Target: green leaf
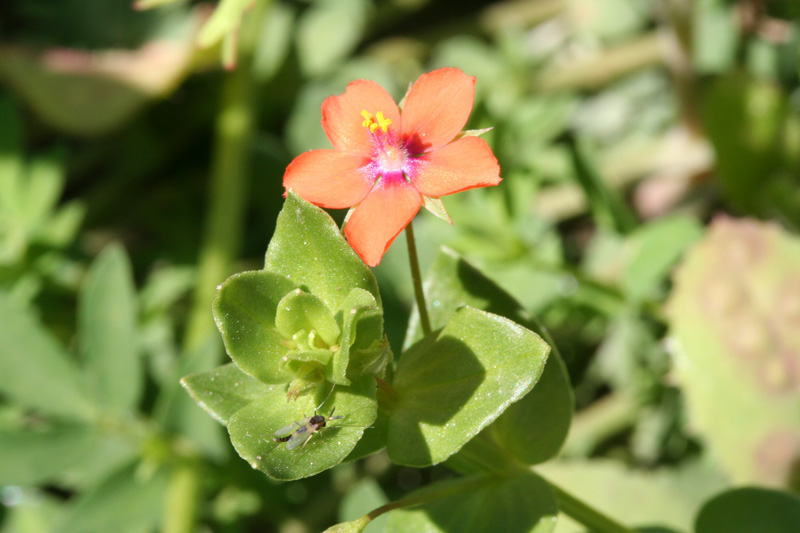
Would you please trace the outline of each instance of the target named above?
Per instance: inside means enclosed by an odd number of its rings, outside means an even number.
[[[433,502],[409,509],[391,511],[385,533],[396,533],[415,531],[425,532],[446,531],[457,531],[461,533],[500,531],[507,533],[548,533],[553,531],[556,525],[558,510],[555,498],[548,484],[535,473],[522,473],[512,477],[489,477],[482,479],[480,485],[465,491],[457,490],[459,484],[467,482],[471,478],[463,478],[434,484],[412,494],[408,498],[437,491],[446,492],[453,489],[453,493]]]
[[[760,488],[742,488],[725,492],[715,497],[705,504],[697,518],[695,526],[695,533],[729,533],[734,531],[766,533],[795,533],[800,523],[800,498],[793,494]]]
[[[340,341],[340,349],[334,356],[329,379],[336,383],[349,384],[346,374],[350,369],[350,374],[357,376],[367,373],[382,376],[386,366],[391,360],[391,351],[386,358],[384,349],[389,346],[383,342],[383,315],[376,300],[371,293],[359,288],[354,288],[343,303],[340,313],[337,313],[337,318],[342,324],[342,335]]]
[[[72,510],[55,530],[56,533],[105,533],[111,531],[124,533],[155,529],[161,517],[167,488],[168,476],[166,470],[161,469],[151,477],[144,479],[137,475],[137,465],[130,464],[114,473],[92,490],[84,493],[78,498]]]
[[[284,275],[300,287],[321,298],[329,309],[340,309],[342,303],[353,288],[361,288],[371,293],[381,309],[381,302],[377,281],[369,268],[361,261],[341,234],[337,226],[327,213],[307,202],[291,191],[277,220],[276,230],[268,248],[265,261],[265,270]]]
[[[29,165],[26,179],[25,202],[23,211],[27,224],[32,234],[55,207],[63,189],[64,181],[64,174],[60,159],[55,153],[50,155],[36,158]]]
[[[533,390],[521,400],[511,405],[487,431],[493,439],[524,463],[535,464],[546,461],[558,452],[566,438],[571,422],[574,405],[574,400],[568,376],[563,363],[556,353],[550,353],[543,373]],[[512,297],[451,250],[443,247],[432,263],[424,284],[432,328],[437,329],[443,327],[457,308],[467,305],[500,315],[527,326],[532,326],[530,317]],[[417,339],[422,336],[416,307],[410,321],[407,339]]]
[[[295,26],[295,10],[292,6],[279,2],[272,2],[262,19],[252,60],[254,77],[261,83],[266,82],[276,74],[288,55]]]
[[[657,525],[680,532],[688,532],[701,503],[711,496],[726,488],[728,481],[722,473],[714,470],[707,464],[697,461],[684,463],[678,468],[661,468],[650,470],[629,468],[620,462],[607,459],[594,458],[590,460],[553,461],[537,466],[536,471],[556,486],[567,488],[570,494],[624,524],[637,525]],[[557,531],[585,531],[586,527],[561,514]],[[734,528],[730,533],[741,531]]]
[[[32,488],[12,487],[4,487],[4,497],[10,503],[5,505],[3,520],[0,532],[5,533],[39,533],[53,531],[53,527],[62,513],[64,508],[63,500],[59,497],[44,491]]]
[[[329,347],[337,343],[341,332],[338,325],[331,312],[319,298],[300,289],[296,289],[288,294],[279,302],[276,314],[275,323],[278,332],[288,339],[292,338],[297,333],[303,330],[307,334],[313,331],[319,334],[320,337]]]
[[[245,10],[252,4],[252,0],[221,0],[211,17],[207,21],[201,30],[198,39],[198,45],[202,47],[208,47],[217,43],[225,37],[238,30]]]
[[[782,163],[781,145],[789,102],[782,90],[776,84],[756,81],[738,72],[717,78],[703,96],[702,106],[704,127],[716,153],[715,166],[718,183],[726,199],[738,210],[774,216],[775,201],[767,195],[771,188],[773,173],[779,169]]]
[[[495,127],[488,127],[486,128],[465,130],[461,132],[457,135],[455,139],[457,140],[461,138],[466,137],[474,136],[478,137],[493,130]]]
[[[522,307],[513,297],[452,250],[443,246],[439,251],[429,269],[423,284],[432,329],[436,330],[445,326],[457,309],[465,305],[503,316],[518,323],[525,324],[529,319]],[[411,315],[404,345],[405,350],[422,338],[422,331],[419,321],[418,309],[415,305]]]
[[[653,221],[639,228],[631,234],[627,246],[626,271],[622,277],[624,291],[631,299],[638,300],[658,295],[653,293],[666,278],[670,270],[686,248],[702,235],[702,227],[696,219],[686,216],[676,215]]]
[[[592,215],[598,227],[620,233],[626,233],[633,229],[637,223],[636,218],[630,208],[613,188],[604,179],[592,154],[588,142],[582,139],[575,139],[570,145],[575,177],[582,188],[591,208]]]
[[[773,486],[797,485],[796,466],[800,460],[800,411],[800,342],[797,307],[800,296],[800,239],[785,232],[777,225],[745,219],[741,220],[720,217],[713,221],[706,236],[688,252],[675,277],[674,287],[667,306],[670,334],[674,339],[674,380],[681,385],[691,423],[702,433],[709,450],[737,483],[758,483]],[[747,420],[747,431],[742,431],[742,420]]]
[[[277,390],[283,397],[281,401],[285,401],[285,386],[270,386],[246,374],[233,364],[228,364],[209,371],[191,374],[181,379],[181,384],[199,405],[218,421],[227,424],[235,413],[257,399],[271,394]]]
[[[350,53],[360,41],[366,24],[370,3],[365,0],[338,0],[334,2],[317,2],[304,12],[297,27],[297,51],[302,68],[307,75],[315,76],[328,72]]]
[[[0,294],[0,391],[10,400],[18,403],[23,407],[66,418],[89,419],[98,411],[86,391],[86,384],[77,366],[56,341],[34,318],[29,310],[5,295]]]
[[[71,425],[32,430],[0,430],[0,485],[16,485],[29,486],[57,482],[63,483],[69,486],[80,485],[98,475],[104,475],[104,470],[131,459],[136,451],[134,444],[119,435],[103,434],[96,428],[80,425]]]
[[[324,400],[329,391],[328,387],[318,387],[317,394],[304,395],[292,402],[287,402],[285,390],[275,387],[237,412],[231,417],[228,427],[232,442],[240,456],[251,464],[254,469],[260,470],[276,480],[293,480],[310,476],[332,467],[344,460],[353,449],[367,427],[373,423],[377,415],[377,403],[375,399],[375,382],[371,376],[365,376],[348,387],[337,386],[329,398]],[[273,441],[277,431],[296,422],[305,423],[307,418],[313,416],[318,406],[320,415],[328,416],[335,407],[335,416],[344,416],[344,420],[332,420],[301,447],[289,450],[286,443]],[[318,405],[325,400],[324,405]]]
[[[213,418],[209,417],[204,410],[214,415],[208,408],[198,408],[199,401],[191,394],[186,394],[182,377],[192,373],[199,373],[203,370],[211,368],[219,362],[222,351],[221,339],[213,332],[209,332],[207,339],[188,352],[181,354],[178,367],[172,369],[172,375],[162,384],[153,409],[153,419],[157,422],[165,435],[182,435],[190,440],[210,458],[223,460],[230,448],[227,437]],[[234,365],[229,365],[245,379],[237,383],[228,381],[228,385],[220,395],[226,395],[228,390],[236,391],[235,396],[245,396],[238,390],[254,383],[261,387],[266,385],[239,371]],[[213,394],[209,394],[208,403],[214,405]],[[207,389],[201,392],[208,393]],[[216,380],[210,383],[215,384]]]
[[[598,39],[602,42],[618,42],[631,37],[645,28],[650,20],[650,9],[636,0],[575,0],[568,5],[575,19],[574,30],[576,38],[590,40]]]
[[[426,466],[440,462],[459,450],[465,443],[498,417],[508,406],[528,393],[542,374],[549,348],[536,334],[505,318],[468,307],[464,307],[455,312],[446,326],[411,347],[399,360],[393,382],[398,399],[390,418],[387,446],[388,454],[394,462],[411,466]]]
[[[345,460],[345,462],[350,462],[373,454],[383,449],[386,445],[386,437],[388,429],[389,417],[379,410],[377,417],[368,430]]]
[[[701,0],[696,2],[693,14],[694,34],[704,36],[699,39],[694,39],[691,51],[693,64],[698,71],[703,74],[721,73],[732,70],[736,64],[740,35],[740,24],[737,13],[732,4],[724,0]]]
[[[109,68],[106,61],[98,61],[98,52],[74,49],[75,55],[85,62],[86,68],[80,70],[55,68],[39,56],[22,49],[6,49],[0,60],[5,79],[24,100],[40,119],[50,126],[77,136],[97,136],[122,127],[134,114],[151,101],[154,95],[163,94],[176,85],[185,71],[185,65],[188,60],[188,51],[170,47],[164,51],[171,57],[176,57],[146,79],[136,76],[131,68],[133,64],[128,62],[137,56],[125,54],[125,59],[115,62],[116,69]],[[114,32],[114,44],[120,46],[120,36]],[[125,19],[125,15],[118,17],[109,17],[119,21]],[[96,24],[91,27],[115,26]],[[64,21],[59,21],[60,26],[65,27]]]
[[[213,312],[218,327],[222,335],[227,352],[241,370],[266,383],[285,383],[291,380],[293,375],[280,360],[289,350],[282,335],[275,328],[275,323],[278,304],[286,294],[295,289],[296,285],[284,276],[272,272],[260,271],[252,271],[233,275],[219,286],[213,305]]]
[[[436,197],[423,196],[423,207],[437,217],[452,225],[453,225],[453,222],[440,198]]]
[[[567,371],[561,358],[551,353],[547,360],[544,371],[532,391],[521,400],[511,405],[487,430],[494,439],[517,459],[527,464],[537,464],[545,462],[557,454],[566,440],[575,406]]]
[[[122,411],[135,411],[143,384],[143,374],[136,320],[136,297],[130,265],[123,248],[118,245],[111,245],[104,250],[93,263],[81,288],[78,311],[80,345],[85,367],[100,402],[111,410]]]
[[[86,210],[85,206],[76,202],[70,202],[65,204],[49,218],[47,225],[39,229],[39,231],[36,236],[36,240],[41,243],[49,246],[58,247],[65,247],[74,240],[83,220]]]

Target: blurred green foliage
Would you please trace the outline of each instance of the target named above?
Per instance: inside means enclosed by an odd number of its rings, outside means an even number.
[[[391,464],[384,451],[303,480],[277,484],[239,458],[222,431],[178,385],[179,378],[226,363],[207,300],[193,292],[196,284],[212,288],[233,272],[260,269],[283,202],[282,172],[296,153],[330,146],[319,124],[321,101],[358,77],[376,80],[399,99],[418,74],[442,66],[456,66],[477,77],[476,103],[468,128],[494,127],[486,136],[501,164],[502,185],[444,198],[454,226],[423,213],[414,222],[423,269],[447,289],[428,295],[433,314],[450,315],[460,303],[502,315],[552,336],[565,366],[547,365],[538,387],[512,408],[530,413],[530,432],[507,425],[502,416],[463,449],[473,456],[513,441],[506,451],[538,472],[484,487],[480,503],[452,498],[395,513],[369,524],[368,532],[428,526],[450,531],[484,530],[481,520],[465,521],[470,507],[501,516],[485,528],[549,532],[553,515],[557,533],[584,530],[562,513],[570,503],[544,483],[540,475],[618,520],[646,531],[725,531],[749,523],[755,531],[789,531],[796,515],[800,445],[797,404],[800,318],[797,255],[800,206],[799,13],[795,2],[580,0],[315,0],[224,0],[215,12],[196,2],[132,2],[128,0],[17,0],[0,5],[0,432],[0,529],[3,533],[144,531],[318,531],[443,480],[457,488],[468,468],[455,456],[445,465],[418,469]],[[419,334],[403,236],[399,237],[376,270],[388,338],[396,354]],[[213,207],[228,200],[211,183],[233,178],[218,168],[235,168],[244,181],[240,211],[214,220],[241,222],[233,259],[207,277]],[[207,318],[198,343],[186,340],[187,322],[196,308]],[[234,108],[254,125],[238,141],[229,132]],[[542,505],[502,513],[522,493]],[[570,420],[572,398],[552,393],[570,382],[577,414]],[[533,401],[552,406],[545,413],[525,411]],[[723,492],[733,485],[771,486]]]

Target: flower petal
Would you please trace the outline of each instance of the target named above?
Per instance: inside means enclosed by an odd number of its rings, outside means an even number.
[[[469,76],[459,69],[453,68],[443,68],[422,75],[409,91],[402,113],[403,137],[407,139],[412,153],[418,154],[435,149],[452,141],[465,125],[472,109],[474,98],[475,77]]]
[[[319,206],[330,208],[346,208],[357,204],[364,198],[372,187],[375,180],[365,168],[371,161],[362,155],[347,153],[334,150],[313,150],[304,153],[295,158],[286,169],[283,180],[284,188],[293,190],[304,199]]]
[[[424,195],[437,197],[473,188],[496,185],[501,181],[499,165],[491,149],[485,141],[477,137],[465,137],[418,158],[411,180],[414,187]]]
[[[322,103],[322,127],[335,149],[367,155],[371,153],[372,145],[369,129],[361,125],[365,118],[360,114],[365,110],[374,115],[378,112],[382,112],[385,117],[391,120],[394,128],[400,128],[400,116],[396,103],[389,93],[378,84],[369,80],[357,80],[348,84],[345,93],[337,96],[330,96]]]
[[[422,203],[422,197],[416,189],[401,179],[382,180],[353,211],[345,227],[345,234],[357,254],[370,266],[376,266],[393,241],[418,212]]]

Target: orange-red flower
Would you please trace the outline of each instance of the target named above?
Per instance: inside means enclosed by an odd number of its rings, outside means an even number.
[[[409,90],[401,113],[391,96],[378,83],[359,79],[348,85],[344,94],[327,98],[322,105],[322,126],[334,148],[309,151],[297,157],[287,168],[284,177],[285,189],[292,189],[307,201],[326,208],[354,208],[345,226],[345,234],[354,250],[370,266],[376,266],[392,242],[418,212],[423,203],[423,195],[436,198],[472,188],[499,184],[501,180],[497,160],[486,142],[475,136],[456,138],[466,123],[473,105],[475,79],[456,68],[443,68],[423,75]]]

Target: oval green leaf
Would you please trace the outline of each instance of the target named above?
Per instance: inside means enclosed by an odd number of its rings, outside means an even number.
[[[218,421],[227,424],[234,414],[258,398],[269,394],[275,389],[285,396],[285,386],[267,385],[243,372],[235,364],[227,364],[209,371],[190,374],[181,379],[180,383],[197,403],[201,407]]]
[[[417,493],[439,491],[446,493],[450,488],[455,490],[448,496],[416,508],[395,510],[390,513],[385,533],[398,533],[412,531],[457,531],[461,533],[479,532],[532,533],[550,533],[555,529],[558,511],[555,496],[547,483],[534,473],[522,473],[512,477],[494,477],[478,478],[480,485],[464,491],[457,490],[459,484],[466,484],[470,478],[462,478],[428,486],[408,497],[413,498]]]
[[[550,353],[543,374],[532,391],[521,400],[511,405],[487,431],[494,440],[521,461],[527,464],[536,464],[546,461],[556,455],[565,441],[571,422],[574,406],[574,400],[566,368],[557,353]],[[433,262],[425,280],[425,293],[429,308],[430,320],[434,329],[443,327],[458,307],[467,305],[497,314],[529,327],[533,325],[530,317],[514,298],[450,249],[442,247]],[[410,321],[407,339],[418,339],[422,337],[416,307]]]
[[[328,72],[354,49],[360,41],[367,22],[370,2],[363,0],[339,0],[335,2],[317,2],[304,12],[298,24],[296,42],[298,58],[304,72],[313,77]]]
[[[338,342],[341,331],[331,312],[319,297],[297,289],[287,294],[279,303],[276,314],[275,322],[277,330],[287,339],[291,338],[299,331],[316,332],[323,341],[330,346]]]
[[[796,466],[800,460],[800,341],[797,303],[800,299],[800,240],[775,225],[752,220],[717,217],[709,227],[707,235],[690,250],[675,276],[674,287],[667,306],[670,334],[674,338],[675,380],[682,388],[691,422],[703,435],[709,450],[737,483],[798,487]],[[743,432],[742,422],[747,420],[747,429]]]
[[[316,394],[305,395],[292,402],[287,402],[285,389],[277,387],[249,404],[231,417],[228,427],[231,440],[239,454],[255,468],[278,480],[292,480],[311,476],[342,462],[354,448],[366,429],[373,423],[377,415],[377,403],[375,399],[375,384],[372,376],[366,376],[349,387],[337,386],[327,400],[328,387],[319,387]],[[296,422],[305,423],[308,417],[313,417],[318,406],[318,414],[328,417],[335,407],[334,416],[345,416],[343,420],[331,420],[304,444],[294,449],[287,449],[287,443],[274,441],[277,431]]]
[[[9,400],[23,407],[69,419],[88,419],[93,417],[99,409],[88,394],[86,381],[74,361],[63,349],[52,335],[34,319],[30,310],[8,296],[0,294],[0,392]]]
[[[353,288],[361,288],[371,293],[381,309],[381,301],[376,279],[371,271],[358,257],[346,241],[332,218],[321,209],[309,203],[290,191],[276,224],[276,230],[267,250],[265,261],[265,270],[280,274],[292,280],[296,285],[321,298],[329,310],[337,310]]]
[[[136,294],[130,264],[123,248],[118,245],[109,245],[92,264],[80,293],[78,312],[80,345],[87,372],[102,404],[111,410],[134,411],[137,405],[143,383],[143,372],[137,330]]]
[[[342,306],[337,318],[342,324],[342,333],[339,352],[334,356],[334,363],[331,369],[332,375],[331,379],[337,383],[350,383],[346,376],[349,368],[351,375],[358,376],[368,373],[372,373],[380,375],[391,357],[381,359],[383,348],[383,315],[377,302],[370,292],[355,287],[350,293]]]
[[[125,533],[156,529],[162,516],[165,503],[170,472],[164,468],[156,470],[153,474],[145,479],[140,475],[136,475],[139,464],[132,462],[114,472],[96,486],[78,496],[68,512],[64,515],[59,527],[53,528],[56,533],[99,533],[111,531]]]
[[[419,467],[439,463],[457,451],[470,439],[499,416],[506,408],[529,392],[542,374],[550,347],[531,331],[505,318],[468,307],[463,307],[454,313],[449,323],[443,329],[428,336],[410,348],[399,360],[393,383],[398,398],[390,417],[387,446],[389,457],[397,463]]]
[[[695,526],[695,533],[729,533],[734,531],[768,533],[796,533],[800,525],[800,498],[792,494],[778,491],[758,488],[742,488],[725,492],[708,501],[698,515]]]
[[[0,429],[0,485],[17,485],[28,486],[54,484],[65,486],[73,486],[94,482],[97,477],[105,474],[107,470],[134,458],[137,452],[137,444],[130,439],[87,425],[54,425],[48,427],[25,429]]]
[[[569,379],[564,364],[558,356],[552,353],[548,357],[543,373],[531,392],[519,401],[511,405],[487,430],[496,442],[520,461],[527,464],[537,464],[545,462],[556,455],[564,443],[571,423],[574,405]]]
[[[280,360],[288,350],[283,336],[276,330],[275,321],[278,304],[285,295],[295,289],[296,285],[282,275],[264,271],[252,271],[233,275],[219,286],[216,298],[213,304],[214,318],[222,335],[226,350],[236,365],[245,372],[266,383],[287,383],[294,377]]]

